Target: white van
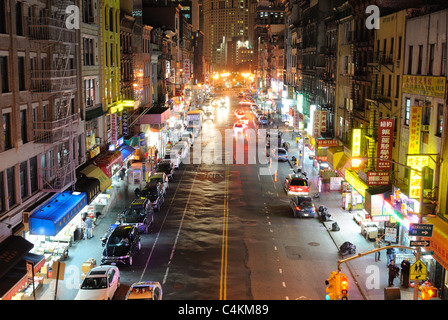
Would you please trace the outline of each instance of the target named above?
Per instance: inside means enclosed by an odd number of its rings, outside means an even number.
[[[190,140],[192,146],[194,142],[194,134],[192,132],[186,131],[187,132],[183,132],[181,136],[182,138],[184,137],[188,137]]]
[[[173,148],[175,150],[179,150],[180,152],[180,158],[183,159],[188,155],[190,149],[190,145],[185,141],[177,141]]]

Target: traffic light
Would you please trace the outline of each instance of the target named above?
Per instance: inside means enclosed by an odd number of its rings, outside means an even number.
[[[330,278],[325,281],[326,286],[327,284],[326,293],[326,300],[337,300],[339,296],[339,290],[338,273],[333,271],[330,276]]]
[[[438,292],[438,289],[432,286],[423,286],[420,288],[421,292],[421,299],[424,300],[429,300],[432,298],[436,297]]]
[[[348,277],[344,274],[340,273],[342,274],[339,274],[339,282],[340,292],[340,296],[342,300],[348,300]]]

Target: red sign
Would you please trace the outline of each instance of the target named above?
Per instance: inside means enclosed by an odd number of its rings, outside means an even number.
[[[378,133],[377,150],[377,157],[381,159],[391,160],[392,156],[393,139],[394,129],[394,120],[390,119],[379,119]],[[376,170],[391,170],[392,166],[392,162],[388,161],[377,160]]]
[[[335,139],[318,139],[317,142],[318,148],[323,148],[335,146],[339,146],[339,140]]]

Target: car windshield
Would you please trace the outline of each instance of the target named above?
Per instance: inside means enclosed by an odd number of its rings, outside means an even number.
[[[113,236],[109,239],[108,244],[108,246],[129,246],[129,240],[127,237]]]
[[[165,172],[169,170],[170,170],[170,164],[168,163],[162,163],[164,164],[159,164],[157,170],[158,171]]]
[[[81,289],[103,289],[107,288],[107,281],[106,277],[86,277],[83,282],[81,286]]]
[[[278,149],[278,153],[281,154],[286,154],[286,150],[282,149]]]
[[[156,182],[163,182],[161,177],[151,177],[150,180],[151,183]]]
[[[304,201],[300,202],[300,207],[305,208],[312,208],[314,206],[312,202],[307,200],[302,200]]]
[[[295,186],[308,186],[308,181],[303,179],[292,179],[290,185]]]
[[[126,210],[124,214],[126,215],[124,216],[136,216],[145,215],[145,211],[143,207],[131,207]]]

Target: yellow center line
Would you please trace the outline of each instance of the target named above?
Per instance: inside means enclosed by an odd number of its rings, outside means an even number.
[[[228,212],[229,214],[228,205],[229,181],[229,171],[227,166],[225,174],[225,181],[224,204],[223,222],[222,239],[222,248],[221,263],[220,286],[220,300],[226,300],[227,276],[227,255],[228,233]]]

